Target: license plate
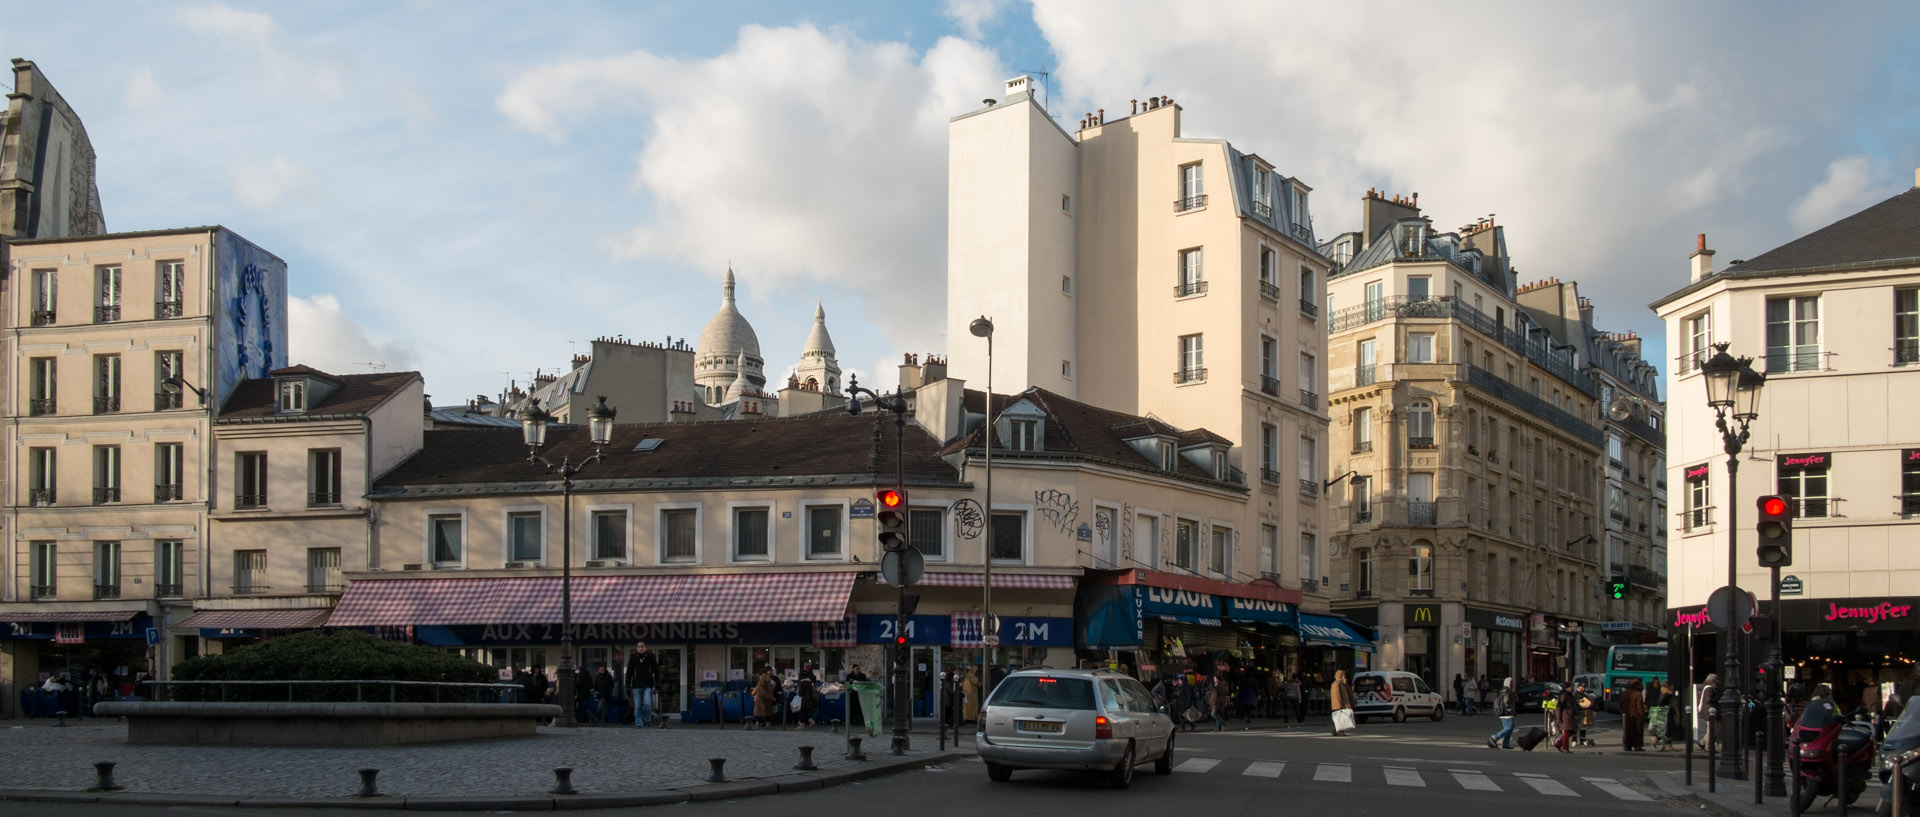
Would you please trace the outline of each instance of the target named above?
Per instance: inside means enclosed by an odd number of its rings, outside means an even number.
[[[1017,722],[1019,730],[1030,732],[1059,733],[1063,730],[1063,723],[1059,722],[1036,721],[1030,720],[1021,720]]]

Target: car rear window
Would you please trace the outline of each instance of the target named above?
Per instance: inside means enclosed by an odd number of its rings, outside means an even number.
[[[1033,706],[1056,709],[1095,710],[1095,695],[1093,687],[1087,680],[1078,678],[1058,678],[1042,676],[1015,676],[1006,679],[996,689],[988,705]]]
[[[1356,679],[1353,684],[1355,695],[1365,695],[1369,693],[1379,693],[1384,697],[1386,693],[1386,681],[1384,677],[1376,675],[1365,675]]]

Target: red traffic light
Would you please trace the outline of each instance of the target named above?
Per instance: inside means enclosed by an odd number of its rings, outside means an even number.
[[[1776,496],[1763,497],[1761,511],[1768,516],[1775,516],[1784,515],[1787,511],[1787,503],[1782,497]]]
[[[905,645],[907,642],[907,638],[903,635],[899,636],[896,636],[896,644],[901,645]]]
[[[884,489],[878,492],[877,497],[879,504],[886,508],[897,508],[903,503],[904,498],[900,491],[893,489]]]

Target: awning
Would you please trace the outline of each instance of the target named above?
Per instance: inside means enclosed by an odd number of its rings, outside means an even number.
[[[995,588],[1008,589],[1071,590],[1076,587],[1076,578],[1070,575],[1002,573],[995,572],[992,582]],[[924,574],[915,587],[983,587],[983,573],[961,572],[930,572]],[[881,584],[886,584],[885,578],[875,574]]]
[[[572,581],[572,620],[577,624],[713,622],[796,622],[837,621],[845,615],[855,572],[811,572],[713,575],[595,576],[577,578]],[[327,623],[331,626],[382,626],[558,623],[561,619],[561,579],[557,577],[514,577],[510,578],[366,580],[351,582]]]
[[[263,630],[307,629],[321,626],[331,611],[323,608],[298,608],[292,609],[214,610],[199,611],[172,626],[180,628]]]
[[[1371,653],[1375,651],[1374,644],[1363,628],[1342,618],[1315,615],[1302,612],[1298,616],[1298,630],[1303,644],[1352,649],[1360,652]]]
[[[55,622],[117,622],[130,620],[142,614],[140,610],[102,610],[101,611],[17,612],[0,612],[0,621],[18,623]]]

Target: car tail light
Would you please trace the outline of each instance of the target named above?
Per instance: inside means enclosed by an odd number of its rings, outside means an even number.
[[[1104,716],[1097,716],[1095,720],[1095,739],[1109,739],[1113,738],[1112,727],[1110,720]]]

